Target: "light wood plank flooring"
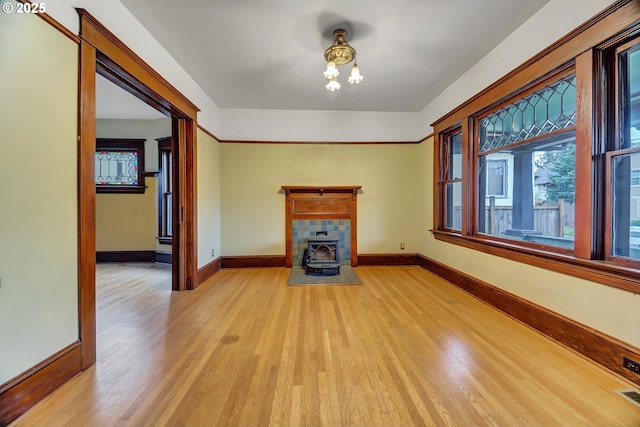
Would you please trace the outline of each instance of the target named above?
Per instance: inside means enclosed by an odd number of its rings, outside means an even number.
[[[445,282],[420,267],[357,267],[363,286],[286,286],[289,270],[283,268],[223,270],[193,292],[170,292],[170,271],[168,265],[98,265],[98,364],[70,381],[14,423],[18,426],[112,426],[116,425],[183,426],[413,426],[640,426],[640,409],[613,393],[632,385]]]

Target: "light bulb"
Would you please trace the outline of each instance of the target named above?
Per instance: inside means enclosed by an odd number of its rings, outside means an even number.
[[[335,79],[339,74],[339,72],[337,68],[335,63],[333,61],[329,61],[327,64],[327,69],[323,74],[328,80]]]
[[[341,85],[340,84],[336,79],[335,77],[334,77],[329,80],[329,83],[326,84],[325,88],[330,91],[332,92],[337,90],[340,89]]]
[[[354,65],[352,68],[350,77],[348,78],[348,82],[351,84],[358,84],[362,81],[364,76],[360,75],[359,69],[356,62]]]

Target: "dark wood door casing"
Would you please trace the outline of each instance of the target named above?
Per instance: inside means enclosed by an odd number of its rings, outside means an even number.
[[[79,146],[78,173],[78,241],[79,323],[83,370],[94,364],[96,360],[95,276],[95,182],[93,169],[95,148],[95,74],[99,73],[130,93],[172,118],[174,122],[176,152],[178,168],[175,175],[179,177],[179,197],[175,198],[174,210],[178,215],[180,237],[173,241],[173,259],[177,272],[174,276],[173,290],[193,289],[197,283],[196,209],[195,130],[198,108],[84,9],[77,9],[80,19],[79,98],[78,136]]]

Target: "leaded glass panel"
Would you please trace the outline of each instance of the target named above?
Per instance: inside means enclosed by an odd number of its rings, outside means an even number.
[[[572,74],[502,108],[479,120],[479,144],[481,153],[501,148],[511,144],[547,134],[557,130],[563,129],[576,125],[576,75]]]
[[[138,185],[138,154],[134,151],[100,151],[95,153],[95,183],[101,185]]]

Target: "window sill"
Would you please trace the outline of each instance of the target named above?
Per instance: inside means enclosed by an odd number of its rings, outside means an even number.
[[[528,248],[504,242],[462,235],[445,231],[431,230],[435,239],[465,247],[508,259],[595,282],[636,293],[640,293],[640,270],[617,265],[604,261],[584,259],[558,253]]]
[[[172,237],[159,237],[157,238],[160,244],[167,245],[171,245],[172,243]]]

